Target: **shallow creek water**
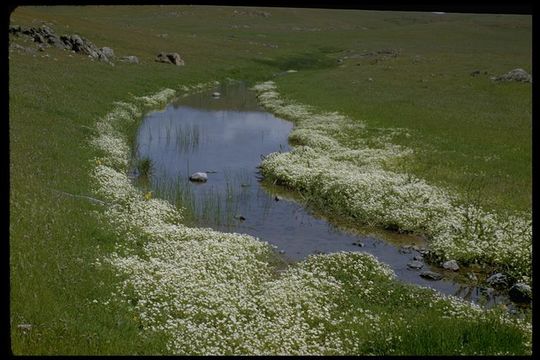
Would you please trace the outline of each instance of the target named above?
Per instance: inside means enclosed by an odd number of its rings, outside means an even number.
[[[391,267],[401,281],[433,288],[443,293],[454,295],[489,306],[502,303],[512,306],[507,296],[495,292],[487,293],[480,287],[460,281],[467,270],[460,270],[459,275],[425,263],[421,270],[410,269],[407,265],[418,252],[412,249],[404,250],[403,246],[425,246],[421,238],[389,232],[357,229],[352,231],[336,225],[303,206],[296,196],[279,187],[265,184],[257,170],[262,156],[278,151],[289,151],[288,136],[293,126],[290,122],[277,118],[260,107],[253,92],[249,91],[243,83],[224,85],[211,91],[181,97],[161,111],[149,113],[144,119],[138,131],[135,149],[135,159],[150,159],[153,166],[147,185],[157,196],[188,208],[193,217],[192,225],[209,227],[222,231],[250,234],[277,247],[277,251],[289,262],[298,261],[312,254],[346,251],[360,251],[370,253]],[[446,275],[442,280],[435,281],[422,278],[418,275],[426,269]],[[195,172],[207,172],[208,181],[204,183],[189,182],[189,176]],[[221,92],[219,98],[212,95],[216,91]],[[478,274],[481,280],[486,275]]]

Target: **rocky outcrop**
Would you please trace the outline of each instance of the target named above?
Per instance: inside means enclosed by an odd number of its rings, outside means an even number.
[[[180,66],[184,65],[184,61],[180,56],[178,53],[170,53],[160,52],[156,57],[155,61],[164,63],[173,64],[179,66]]]
[[[17,25],[11,25],[9,28],[9,33],[16,36],[24,35],[30,37],[42,48],[45,46],[54,46],[62,49],[71,50],[77,53],[83,54],[95,59],[108,63],[114,58],[114,51],[108,47],[104,47],[100,49],[87,39],[76,34],[59,36],[49,27],[45,25],[38,27],[25,27]]]

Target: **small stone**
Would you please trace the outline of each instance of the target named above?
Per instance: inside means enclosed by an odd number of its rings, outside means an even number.
[[[235,215],[234,218],[239,220],[242,221],[246,220],[247,219],[243,216],[238,214],[239,215]]]
[[[424,259],[422,255],[415,255],[413,258],[413,260],[419,261],[423,261],[423,259]]]
[[[208,179],[207,174],[203,172],[196,172],[189,177],[189,180],[193,182],[206,182]]]
[[[413,260],[414,261],[412,261],[408,263],[407,264],[408,267],[414,269],[420,269],[425,265],[422,262]]]
[[[412,253],[412,251],[410,245],[403,245],[405,246],[401,246],[398,251],[400,252],[398,253],[404,254],[408,254]]]
[[[139,60],[137,56],[125,56],[120,58],[120,61],[133,64],[139,64]]]
[[[352,245],[356,245],[357,246],[362,247],[365,245],[361,242],[353,242]]]
[[[509,295],[511,299],[512,300],[516,302],[527,302],[531,301],[532,297],[532,290],[530,286],[526,284],[522,283],[516,283],[511,287],[509,291]]]
[[[280,253],[278,254],[285,254],[285,252],[286,251],[282,250],[277,251]]]
[[[220,97],[222,95],[218,92],[213,92],[212,95],[214,98]]]
[[[279,201],[282,199],[280,197],[276,195],[274,198],[275,201]]]
[[[442,266],[444,267],[443,268],[448,270],[457,271],[459,270],[459,266],[456,260],[451,260],[444,262]]]
[[[486,283],[494,287],[503,287],[508,286],[508,280],[506,276],[501,273],[497,273],[492,275],[486,279]]]
[[[173,64],[178,66],[182,66],[185,64],[183,59],[182,59],[178,53],[168,53],[160,52],[156,57],[155,61],[164,63]]]
[[[443,276],[440,274],[435,272],[429,271],[424,271],[420,273],[420,276],[427,279],[436,281],[442,279]]]

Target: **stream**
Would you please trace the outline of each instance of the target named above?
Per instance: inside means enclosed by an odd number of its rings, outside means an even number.
[[[246,233],[274,245],[281,256],[288,262],[301,261],[310,255],[343,251],[360,251],[370,253],[393,269],[399,280],[435,289],[441,293],[454,295],[485,306],[504,304],[510,309],[519,305],[512,303],[506,294],[484,288],[466,280],[466,273],[476,272],[477,279],[485,279],[486,275],[475,269],[461,269],[455,273],[424,262],[422,269],[413,269],[408,266],[415,256],[420,256],[425,244],[421,237],[378,230],[346,227],[329,220],[303,204],[298,196],[280,187],[265,182],[258,170],[262,157],[276,151],[286,152],[291,150],[288,141],[288,136],[293,127],[292,123],[276,117],[259,106],[255,95],[244,83],[223,84],[215,89],[178,98],[163,110],[146,114],[137,133],[134,154],[136,160],[151,159],[152,169],[150,176],[135,175],[137,184],[153,191],[156,196],[188,209],[190,225],[207,227],[226,232]],[[208,181],[200,183],[191,182],[188,177],[195,172],[207,172]],[[440,280],[429,280],[418,275],[427,269],[445,276]]]

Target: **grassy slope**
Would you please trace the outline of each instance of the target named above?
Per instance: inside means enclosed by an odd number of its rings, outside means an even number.
[[[486,190],[493,204],[525,209],[530,208],[530,86],[520,84],[491,85],[485,78],[469,78],[468,73],[477,68],[498,74],[515,67],[530,69],[530,18],[488,16],[479,24],[465,15],[448,15],[447,20],[421,20],[434,17],[427,15],[380,13],[331,12],[271,9],[272,17],[234,15],[232,8],[180,7],[125,8],[117,7],[45,7],[41,8],[19,8],[12,16],[12,24],[38,25],[41,20],[52,22],[57,33],[78,33],[100,46],[111,46],[117,55],[137,55],[144,63],[136,66],[118,63],[112,67],[54,49],[47,49],[50,58],[10,53],[10,210],[11,324],[32,323],[34,327],[29,336],[14,328],[12,334],[13,351],[17,353],[157,353],[162,347],[160,339],[140,340],[135,323],[124,308],[110,309],[92,307],[91,298],[106,298],[114,287],[114,276],[111,272],[94,270],[89,264],[101,255],[110,251],[115,241],[110,231],[98,218],[99,207],[84,200],[54,193],[53,189],[84,195],[91,195],[88,173],[94,153],[86,142],[98,117],[109,111],[112,101],[126,99],[129,93],[139,95],[154,92],[161,88],[229,77],[257,80],[267,78],[280,68],[299,67],[324,68],[300,72],[279,81],[283,93],[308,104],[316,104],[327,110],[338,110],[366,121],[372,126],[410,127],[416,130],[407,144],[420,148],[419,162],[409,166],[428,178],[461,187],[468,178],[461,175],[465,167],[471,172],[484,171],[489,182]],[[402,57],[377,65],[355,66],[356,60],[346,62],[344,68],[331,66],[318,50],[376,50],[385,47],[402,47]],[[179,51],[187,63],[186,67],[174,67],[152,62],[158,51]],[[419,72],[441,74],[436,82],[428,77],[427,88],[417,87]],[[500,158],[493,163],[471,160],[473,155],[485,156],[496,153]],[[425,60],[416,65],[411,65],[411,57],[419,53]],[[366,76],[376,79],[371,85],[364,84]],[[319,31],[290,30],[295,27],[323,30]],[[471,31],[479,36],[468,43]],[[291,59],[291,54],[312,53]],[[360,33],[356,26],[371,28]],[[167,32],[167,39],[155,36]],[[434,48],[432,39],[441,43]],[[264,44],[278,44],[277,49]],[[386,63],[395,69],[385,70]]]

